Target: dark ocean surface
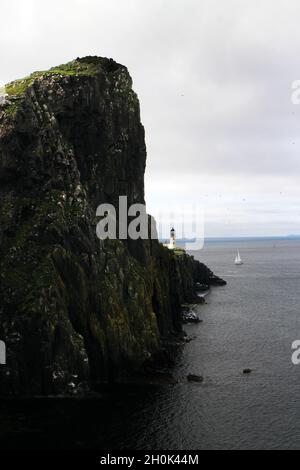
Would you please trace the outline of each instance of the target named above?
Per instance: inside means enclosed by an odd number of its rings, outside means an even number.
[[[196,257],[207,264],[229,283],[226,287],[214,288],[207,298],[207,304],[197,307],[203,324],[185,326],[186,333],[196,338],[186,345],[175,366],[174,375],[178,381],[177,385],[135,386],[118,387],[109,394],[88,399],[46,399],[14,402],[0,401],[0,448],[68,448],[168,450],[181,449],[195,450],[206,449],[300,449],[300,367],[292,364],[291,360],[293,340],[300,339],[300,240],[280,240],[210,241]],[[204,375],[203,384],[187,382],[186,377],[190,373]],[[233,261],[238,247],[244,262],[244,266],[234,266]],[[242,373],[245,368],[253,369],[252,374],[247,376]]]

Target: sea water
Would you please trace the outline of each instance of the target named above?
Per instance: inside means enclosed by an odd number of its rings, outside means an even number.
[[[203,323],[183,327],[192,339],[178,357],[174,371],[178,383],[174,385],[117,387],[103,397],[86,400],[46,400],[11,403],[0,403],[0,447],[19,448],[56,448],[155,449],[300,449],[300,367],[292,364],[292,343],[300,337],[300,240],[266,240],[226,241],[216,240],[206,244],[203,250],[194,254],[197,258],[206,263],[220,276],[227,280],[228,286],[215,288],[207,297],[205,305],[199,305],[198,312]],[[204,383],[189,383],[186,378],[189,373],[203,375]],[[236,267],[233,262],[238,248],[245,264]],[[245,367],[254,370],[249,376],[242,373]]]

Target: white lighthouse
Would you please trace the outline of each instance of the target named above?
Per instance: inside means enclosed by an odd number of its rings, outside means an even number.
[[[176,233],[174,228],[172,228],[170,232],[170,240],[169,249],[172,249],[176,248]]]
[[[176,233],[174,228],[173,227],[170,231],[170,241],[169,243],[164,245],[166,247],[171,250],[172,250],[176,248]]]

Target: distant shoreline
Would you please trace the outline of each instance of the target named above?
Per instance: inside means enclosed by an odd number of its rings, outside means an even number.
[[[204,243],[223,242],[229,242],[260,241],[300,241],[300,235],[291,235],[289,236],[265,236],[233,237],[207,237],[204,239]],[[186,243],[196,243],[196,238],[191,239],[185,238],[187,239],[177,239],[176,243],[179,247]],[[162,243],[165,243],[169,240],[162,239],[158,240]]]
[[[261,241],[288,240],[300,240],[300,235],[296,235],[298,236],[259,236],[239,237],[209,237],[205,238],[205,242],[222,241]]]

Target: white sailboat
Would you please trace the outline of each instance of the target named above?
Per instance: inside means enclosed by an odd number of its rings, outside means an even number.
[[[237,253],[236,259],[235,257],[234,264],[237,265],[242,265],[243,263],[243,262],[240,255],[239,250]]]

